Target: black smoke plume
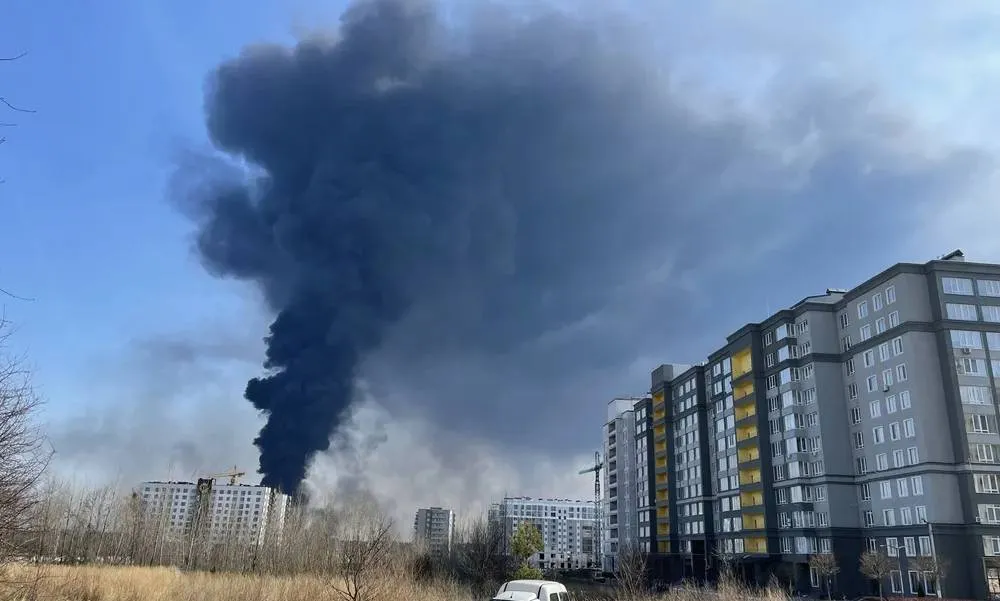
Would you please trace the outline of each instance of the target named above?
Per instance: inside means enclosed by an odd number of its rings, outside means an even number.
[[[206,106],[208,130],[216,149],[246,167],[235,180],[206,163],[188,177],[186,202],[196,209],[199,255],[212,273],[257,283],[276,315],[267,338],[266,376],[249,381],[244,396],[268,418],[256,441],[264,482],[292,492],[301,483],[310,457],[324,448],[351,402],[359,364],[410,318],[418,323],[405,343],[413,357],[484,349],[498,357],[522,354],[526,342],[544,333],[598,322],[597,312],[614,300],[640,293],[627,287],[670,261],[693,272],[707,266],[733,241],[737,258],[756,242],[791,231],[780,215],[805,210],[812,195],[829,208],[856,202],[868,212],[868,223],[879,223],[886,195],[927,194],[948,176],[892,165],[909,178],[900,183],[892,169],[872,172],[883,151],[865,149],[872,124],[848,110],[868,100],[825,94],[811,111],[787,108],[773,137],[797,142],[816,131],[831,132],[805,172],[786,175],[800,164],[772,155],[775,139],[759,139],[749,119],[704,118],[677,99],[660,56],[649,59],[647,38],[618,23],[543,11],[525,15],[499,11],[462,20],[419,1],[373,0],[356,4],[345,13],[336,40],[306,40],[293,47],[252,47],[211,74]],[[480,391],[449,418],[460,425],[469,411],[490,414],[490,392]],[[623,340],[596,340],[590,362],[611,361]],[[844,239],[835,225],[811,242],[817,252]],[[552,367],[539,357],[520,373],[529,379]],[[662,307],[651,312],[645,329],[661,325]]]

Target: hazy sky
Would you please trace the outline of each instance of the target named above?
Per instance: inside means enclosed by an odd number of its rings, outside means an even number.
[[[996,175],[1000,110],[995,100],[1000,64],[1000,10],[993,2],[900,2],[621,2],[616,7],[645,22],[646,59],[668,74],[671,99],[701,119],[676,138],[709,153],[690,185],[702,219],[718,219],[723,243],[662,224],[663,247],[650,246],[647,269],[585,319],[555,331],[539,328],[524,361],[475,349],[427,360],[414,351],[413,335],[422,326],[406,323],[366,368],[369,400],[347,436],[357,441],[319,458],[310,482],[327,489],[346,474],[396,500],[401,516],[418,503],[471,508],[500,493],[586,497],[592,481],[575,476],[597,445],[606,401],[614,394],[643,393],[656,363],[697,361],[742,324],[829,286],[850,287],[895,261],[924,261],[960,246],[971,260],[1000,260],[1000,207]],[[0,287],[33,301],[4,300],[6,314],[18,327],[10,349],[27,357],[46,407],[59,469],[90,480],[182,477],[257,464],[252,439],[261,423],[241,396],[247,378],[258,374],[269,316],[254,287],[208,276],[191,250],[191,225],[164,198],[178,153],[207,145],[202,84],[212,69],[253,43],[293,44],[304,32],[335,32],[344,3],[268,1],[59,2],[40,0],[8,5],[0,26],[0,55],[28,54],[16,62],[0,62],[0,96],[33,114],[0,113],[8,142],[0,147],[0,199],[5,209],[0,229]],[[519,439],[505,426],[503,441],[476,427],[448,433],[448,411],[535,423]],[[686,148],[674,148],[664,163],[686,155]],[[745,134],[729,143],[719,132]],[[735,206],[740,225],[725,220]],[[710,207],[716,196],[734,204]],[[562,358],[539,364],[547,352]]]

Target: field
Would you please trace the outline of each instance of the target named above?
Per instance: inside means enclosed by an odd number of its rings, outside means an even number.
[[[25,567],[13,567],[0,580],[0,601],[352,601],[329,582],[315,577],[301,575],[288,577],[182,572],[173,568],[44,566],[40,569]],[[357,601],[473,601],[474,596],[463,587],[446,582],[421,584],[404,577],[393,577],[374,584],[369,593]],[[751,600],[784,601],[788,598],[779,592],[767,592],[757,595],[735,587],[725,587],[718,591],[702,591],[694,589],[677,589],[658,598],[667,601],[722,601]],[[577,597],[582,599],[609,598],[580,592]],[[2,584],[5,579],[17,584]]]

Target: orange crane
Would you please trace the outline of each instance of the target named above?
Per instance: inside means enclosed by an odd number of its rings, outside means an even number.
[[[211,475],[205,478],[214,480],[221,478],[229,478],[229,485],[236,485],[240,478],[246,475],[246,472],[239,470],[235,465],[232,469],[224,473]]]

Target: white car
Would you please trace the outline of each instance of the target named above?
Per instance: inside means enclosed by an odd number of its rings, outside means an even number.
[[[569,601],[568,591],[564,585],[555,581],[532,580],[515,580],[504,583],[494,597],[492,601]]]

